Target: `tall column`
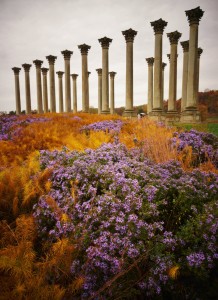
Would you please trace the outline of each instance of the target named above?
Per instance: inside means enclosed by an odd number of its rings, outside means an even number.
[[[43,77],[43,101],[44,113],[45,113],[49,112],[48,105],[48,96],[47,81],[47,73],[49,69],[47,68],[41,68],[42,73]]]
[[[114,101],[114,80],[116,73],[117,72],[109,72],[110,78],[110,114],[114,114],[115,113],[114,106],[115,106]]]
[[[197,54],[198,52],[197,63],[197,70],[196,74],[197,72],[196,81],[196,86],[197,84],[196,90],[196,94],[197,94],[196,96],[196,101],[198,106],[199,102],[199,98],[198,100],[199,96],[198,98],[199,88],[199,82],[200,66],[200,57],[203,52],[203,49],[202,48],[198,48]]]
[[[80,49],[82,57],[82,111],[84,112],[88,112],[89,110],[88,91],[88,51],[90,50],[91,46],[84,44],[80,44],[82,45],[78,45],[79,50]]]
[[[62,113],[63,113],[64,109],[63,108],[63,84],[62,80],[64,72],[60,71],[56,72],[57,76],[58,74],[59,90],[59,112]],[[68,99],[70,98],[66,98],[64,99]],[[67,104],[66,101],[65,104]],[[66,85],[65,86],[66,88]],[[66,97],[66,94],[65,95]]]
[[[31,114],[31,100],[30,83],[30,77],[29,75],[30,69],[32,65],[30,64],[23,64],[22,67],[24,68],[25,74],[25,86],[26,102],[26,114]]]
[[[21,71],[21,68],[15,67],[13,67],[12,70],[14,71],[15,79],[15,92],[16,108],[16,114],[19,115],[21,114],[21,107],[20,92],[19,75],[20,69]]]
[[[152,57],[148,58],[146,58],[146,60],[148,64],[148,92],[147,107],[147,111],[148,115],[152,110],[153,106],[153,70],[154,58]]]
[[[91,73],[92,72],[88,72],[88,85],[87,94],[88,104],[89,102],[89,76]]]
[[[161,114],[162,111],[161,106],[162,108],[161,100],[161,96],[162,76],[162,37],[165,26],[166,28],[167,22],[161,19],[155,21],[151,22],[151,26],[153,27],[155,35],[155,45],[154,66],[154,88],[153,103],[153,107],[152,111],[154,115],[158,114],[157,115]]]
[[[180,43],[183,49],[183,68],[182,85],[182,92],[181,107],[181,111],[182,113],[185,109],[187,100],[187,90],[188,72],[188,64],[189,46],[189,41],[184,41]]]
[[[55,61],[57,58],[56,56],[50,55],[45,57],[48,61],[49,65],[49,70],[50,88],[50,111],[52,112],[56,112],[56,103],[55,86],[55,71],[54,67]]]
[[[98,39],[98,40],[101,45],[102,49],[102,107],[101,114],[109,114],[109,79],[108,75],[109,69],[109,46],[112,41],[112,39],[105,37]]]
[[[73,82],[73,112],[76,113],[77,113],[77,80],[78,74],[73,74],[71,75]]]
[[[98,69],[96,69],[96,70],[98,74],[98,114],[101,114],[102,108],[102,69],[100,68]]]
[[[41,66],[43,63],[43,61],[39,60],[34,60],[33,63],[35,64],[36,70],[36,77],[37,93],[37,110],[39,114],[43,113],[42,95],[42,91],[41,76]]]
[[[126,42],[126,104],[124,114],[124,116],[130,116],[136,115],[133,110],[133,45],[134,39],[138,32],[130,28],[129,30],[123,31],[122,32],[125,38]]]
[[[171,113],[176,113],[176,107],[177,87],[177,48],[178,42],[182,34],[177,31],[173,31],[175,32],[167,33],[167,37],[169,38],[171,51],[170,54],[170,66],[169,85],[169,91],[168,108],[168,112]]]
[[[186,15],[188,18],[189,23],[190,27],[189,42],[189,50],[188,71],[188,76],[187,93],[187,97],[186,110],[189,111],[197,111],[196,94],[196,82],[197,60],[198,36],[198,30],[199,22],[202,17],[204,13],[199,7],[196,8],[191,10],[185,11]]]
[[[162,98],[161,102],[162,106],[161,108],[163,109],[164,95],[164,71],[167,64],[163,62],[162,65],[162,80],[161,95],[161,100]]]
[[[65,63],[65,110],[66,112],[70,112],[71,110],[71,96],[70,73],[70,59],[73,52],[68,50],[65,50],[61,52],[63,54]],[[63,107],[62,110],[63,112]]]

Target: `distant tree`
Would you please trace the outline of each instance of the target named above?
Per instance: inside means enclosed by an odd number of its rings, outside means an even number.
[[[15,111],[11,111],[10,110],[9,115],[15,115],[17,113]]]

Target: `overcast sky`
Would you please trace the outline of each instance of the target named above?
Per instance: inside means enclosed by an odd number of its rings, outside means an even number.
[[[180,41],[189,40],[189,25],[184,11],[200,6],[205,12],[199,27],[199,45],[204,51],[201,57],[200,91],[207,89],[218,89],[218,0],[103,0],[0,0],[0,111],[6,111],[15,110],[15,93],[13,67],[20,67],[24,63],[31,63],[36,59],[44,60],[43,67],[49,67],[45,56],[52,54],[58,57],[55,66],[55,71],[64,71],[64,61],[61,51],[67,49],[73,51],[71,59],[71,73],[80,74],[77,80],[78,88],[78,106],[81,110],[81,54],[77,45],[85,43],[91,46],[88,56],[88,68],[91,73],[89,78],[90,94],[90,106],[97,107],[97,91],[98,79],[96,69],[102,66],[102,49],[97,39],[107,36],[113,40],[109,49],[109,70],[117,72],[115,79],[115,107],[125,106],[125,79],[126,43],[121,31],[131,28],[138,32],[134,42],[134,105],[139,105],[147,103],[147,64],[145,58],[154,56],[154,34],[150,22],[161,18],[168,22],[163,35],[163,62],[167,63],[165,70],[165,85],[164,98],[168,99],[169,71],[169,64],[167,56],[170,50],[170,45],[166,33],[177,30],[182,33]],[[183,52],[179,42],[178,51],[178,71],[177,98],[181,98],[182,74],[182,64]],[[36,73],[34,64],[30,70],[32,109],[36,109]],[[24,73],[23,67],[20,73],[21,109],[25,109],[25,96]],[[56,101],[58,104],[58,83],[56,74]]]

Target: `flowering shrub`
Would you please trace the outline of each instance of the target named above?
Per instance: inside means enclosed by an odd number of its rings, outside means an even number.
[[[120,120],[113,120],[115,121],[109,120],[105,120],[107,121],[96,122],[82,127],[81,130],[82,131],[91,131],[89,130],[98,131],[103,131],[107,132],[107,131],[111,132],[111,131],[115,132],[119,132],[120,131],[122,126],[123,126],[123,122]]]
[[[198,165],[203,162],[207,161],[208,159],[211,160],[218,168],[218,138],[214,135],[210,133],[199,132],[193,129],[187,132],[180,132],[182,133],[175,132],[174,134],[174,138],[171,139],[172,144],[177,147],[179,151],[182,151],[185,147],[190,146],[192,147],[193,155],[193,164]]]
[[[51,119],[44,117],[34,117],[34,118],[30,116],[22,118],[21,118],[18,116],[4,116],[0,118],[0,140],[12,140],[16,135],[17,137],[22,130],[22,127],[24,127],[28,125],[28,124],[46,122],[50,120]]]
[[[38,228],[38,232],[42,240],[48,240],[52,242],[68,237],[77,249],[71,268],[71,278],[83,278],[82,288],[78,292],[78,298],[84,299],[90,297],[97,300],[100,294],[105,300],[109,297],[133,295],[143,294],[147,297],[152,297],[165,291],[172,293],[176,292],[176,283],[173,279],[172,270],[180,270],[185,273],[202,275],[205,279],[215,267],[217,259],[217,239],[218,217],[217,208],[218,175],[199,171],[185,172],[176,161],[159,164],[150,161],[143,156],[142,152],[136,149],[129,150],[123,145],[117,142],[112,144],[104,144],[96,150],[85,150],[85,152],[69,151],[66,147],[61,151],[41,151],[40,156],[41,169],[50,169],[52,174],[49,180],[50,191],[42,196],[39,201],[34,207],[34,215]],[[179,284],[183,283],[182,278]]]

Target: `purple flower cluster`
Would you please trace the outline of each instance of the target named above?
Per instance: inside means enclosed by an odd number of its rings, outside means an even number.
[[[13,140],[14,137],[19,136],[19,134],[22,130],[22,128],[28,125],[33,123],[46,122],[50,120],[49,118],[41,117],[31,117],[21,118],[18,116],[4,116],[0,117],[0,140]]]
[[[195,162],[197,163],[201,163],[208,160],[209,158],[217,167],[218,165],[218,138],[214,135],[210,133],[200,132],[196,130],[192,129],[191,131],[185,132],[178,133],[178,132],[174,133],[174,138],[171,139],[172,145],[176,146],[179,151],[182,151],[185,147],[189,146],[192,147],[193,154],[195,155]]]
[[[124,123],[120,120],[113,120],[115,121],[109,120],[105,120],[107,121],[102,121],[90,124],[82,127],[81,130],[82,131],[88,131],[92,130],[95,131],[116,132],[120,132],[121,129]]]
[[[169,268],[176,264],[183,264],[183,268],[187,268],[199,266],[197,254],[202,253],[210,256],[212,266],[217,257],[215,245],[217,238],[217,219],[213,210],[208,210],[217,197],[218,185],[218,176],[212,173],[207,173],[198,171],[186,172],[182,170],[179,163],[174,161],[161,164],[156,164],[143,157],[140,150],[134,149],[129,150],[124,145],[118,143],[104,144],[94,151],[89,149],[82,153],[75,151],[71,152],[65,148],[61,151],[41,151],[40,160],[42,169],[51,168],[52,174],[50,178],[51,188],[47,195],[43,195],[34,207],[34,216],[42,239],[53,241],[63,237],[71,237],[75,240],[78,254],[71,267],[72,278],[81,276],[85,277],[81,299],[91,296],[109,280],[139,260],[139,273],[135,268],[131,269],[138,289],[143,289],[147,296],[161,293],[162,287],[171,284],[168,274]],[[192,231],[195,232],[192,222],[201,217],[202,228],[196,232],[199,241],[198,250],[191,243]],[[118,285],[120,290],[125,288],[122,282]],[[107,299],[107,290],[104,295]],[[184,234],[188,231],[189,235]]]

